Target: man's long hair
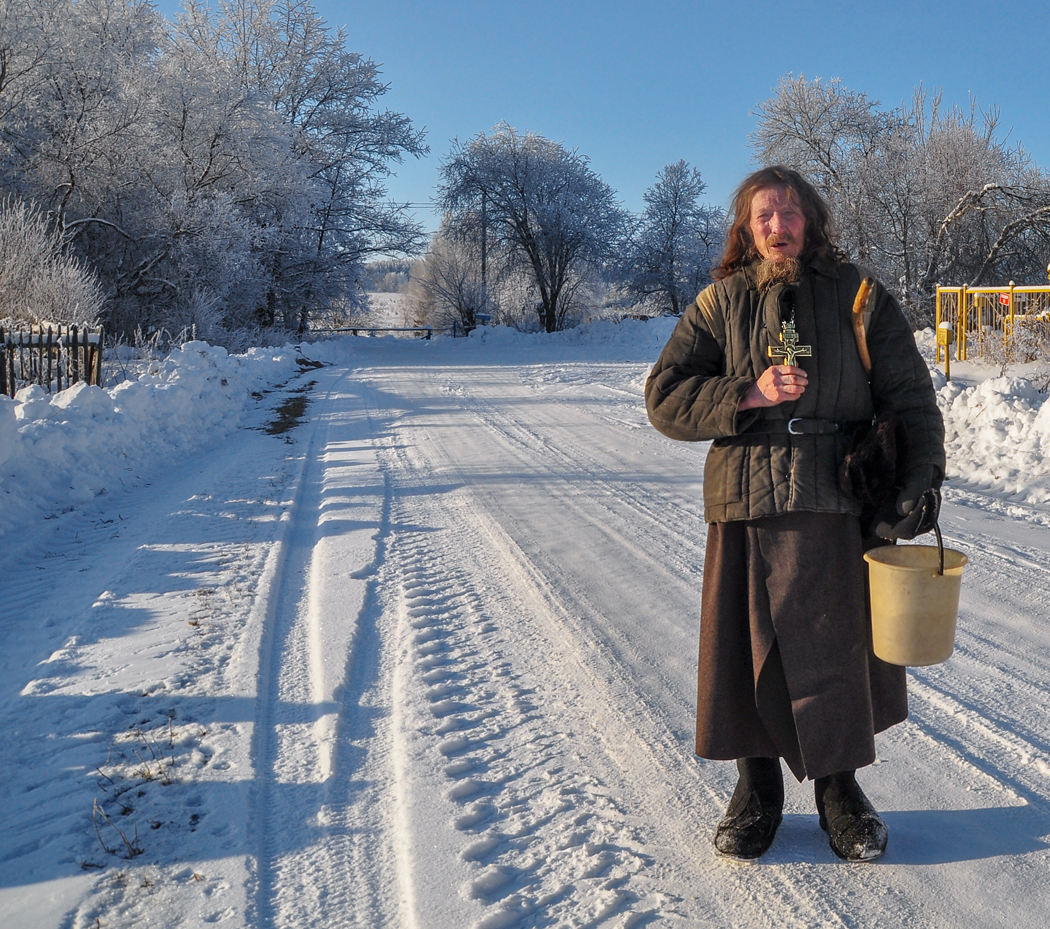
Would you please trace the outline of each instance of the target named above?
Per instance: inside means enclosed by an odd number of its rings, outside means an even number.
[[[761,169],[746,177],[736,191],[733,204],[734,218],[727,236],[726,250],[719,265],[712,269],[711,276],[718,281],[759,257],[749,226],[752,199],[762,188],[775,187],[785,189],[796,198],[805,218],[804,247],[799,257],[803,264],[817,257],[835,263],[845,261],[847,257],[834,241],[834,232],[829,208],[815,188],[797,172],[789,168],[777,165]]]

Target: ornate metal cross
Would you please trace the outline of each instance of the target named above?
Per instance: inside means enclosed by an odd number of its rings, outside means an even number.
[[[793,319],[782,323],[782,332],[778,338],[784,347],[768,346],[768,356],[775,361],[788,365],[795,366],[797,357],[812,357],[812,345],[798,345],[798,335]]]

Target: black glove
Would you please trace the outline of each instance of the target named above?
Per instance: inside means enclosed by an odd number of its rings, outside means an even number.
[[[875,534],[888,540],[910,540],[932,529],[939,514],[941,497],[939,489],[942,479],[939,469],[931,465],[922,465],[909,472],[896,501],[895,511],[884,510],[875,521]]]

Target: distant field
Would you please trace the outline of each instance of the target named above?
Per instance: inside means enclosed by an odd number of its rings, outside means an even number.
[[[378,326],[396,326],[411,325],[413,321],[406,315],[410,312],[405,294],[384,292],[369,292],[368,297],[371,309],[369,318],[372,324]]]

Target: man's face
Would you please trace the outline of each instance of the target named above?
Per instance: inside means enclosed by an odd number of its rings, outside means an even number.
[[[759,189],[752,198],[749,221],[749,228],[757,250],[763,258],[778,261],[788,258],[797,258],[804,248],[805,219],[794,193],[788,188],[774,186]]]

